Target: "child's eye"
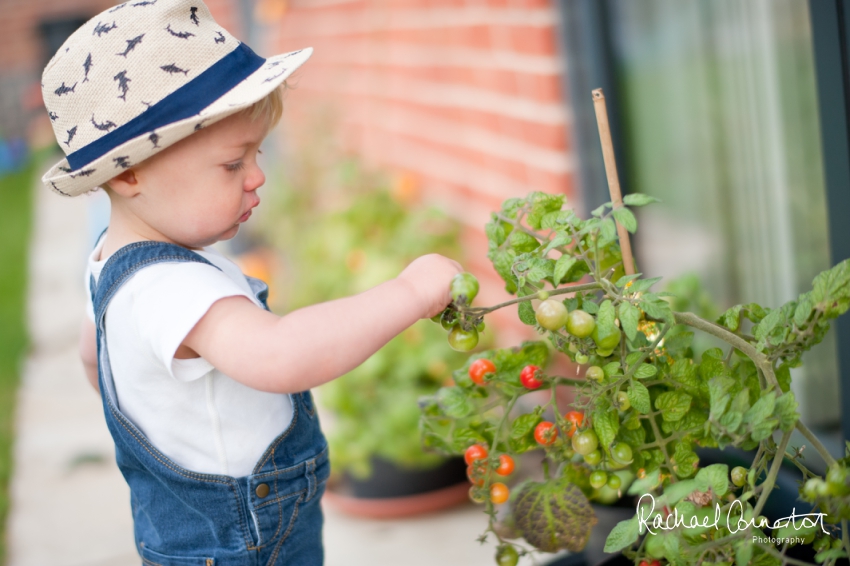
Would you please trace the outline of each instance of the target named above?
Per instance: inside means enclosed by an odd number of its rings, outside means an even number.
[[[243,168],[245,164],[241,161],[231,164],[226,164],[224,168],[228,171],[237,171]]]

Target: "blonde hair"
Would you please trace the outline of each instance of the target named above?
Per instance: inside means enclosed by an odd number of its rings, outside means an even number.
[[[250,121],[254,121],[262,117],[266,120],[267,132],[275,127],[281,119],[283,111],[283,92],[289,87],[285,80],[284,83],[270,92],[263,98],[240,112],[247,116]]]

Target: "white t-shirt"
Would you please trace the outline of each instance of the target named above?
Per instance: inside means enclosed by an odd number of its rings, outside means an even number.
[[[174,354],[185,337],[215,301],[228,296],[245,295],[261,308],[246,278],[235,264],[210,247],[196,252],[219,268],[195,262],[159,263],[140,269],[115,294],[106,310],[106,334],[109,356],[119,408],[147,437],[156,447],[180,466],[197,472],[241,477],[249,474],[270,443],[291,423],[292,403],[289,395],[263,392],[245,386],[217,370],[203,358],[175,359]],[[85,279],[87,292],[90,273],[97,280],[108,257],[96,262],[103,245],[102,238],[89,257]],[[95,320],[89,292],[86,310],[90,319]]]

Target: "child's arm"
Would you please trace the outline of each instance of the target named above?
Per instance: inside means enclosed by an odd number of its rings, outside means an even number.
[[[225,374],[253,388],[265,391],[287,393],[303,391],[343,375],[364,361],[392,338],[421,318],[431,317],[441,312],[450,301],[450,280],[462,270],[458,263],[433,253],[416,259],[396,278],[357,295],[303,308],[281,317],[258,308],[245,297],[229,297],[215,302],[182,342]]]
[[[84,316],[80,332],[79,347],[80,356],[85,370],[87,379],[97,392],[99,391],[98,382],[98,368],[96,338],[96,328],[94,324],[88,317]]]

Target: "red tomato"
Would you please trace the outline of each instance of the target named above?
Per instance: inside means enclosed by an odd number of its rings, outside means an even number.
[[[583,413],[579,411],[569,411],[565,416],[565,418],[570,424],[569,430],[566,432],[567,436],[571,438],[575,433],[578,427],[582,425],[584,417]]]
[[[520,376],[520,380],[523,386],[532,390],[540,388],[544,383],[535,377],[535,375],[540,368],[533,365],[528,365],[522,369]]]
[[[509,455],[503,454],[499,456],[499,465],[495,472],[497,474],[503,476],[508,476],[513,472],[515,468],[515,464],[513,458]]]
[[[491,374],[496,372],[496,367],[494,363],[487,359],[477,359],[469,366],[469,375],[471,380],[478,385],[482,385],[485,383],[487,374]]]
[[[509,497],[509,488],[505,484],[500,482],[496,482],[490,486],[490,500],[495,504],[499,504],[503,503],[507,501]]]
[[[467,448],[464,456],[465,460],[468,465],[472,465],[474,461],[483,459],[487,458],[488,454],[487,448],[479,444],[474,444]]]
[[[540,445],[545,446],[553,444],[557,438],[558,434],[557,429],[553,423],[547,421],[543,421],[536,426],[534,432],[534,438]]]

